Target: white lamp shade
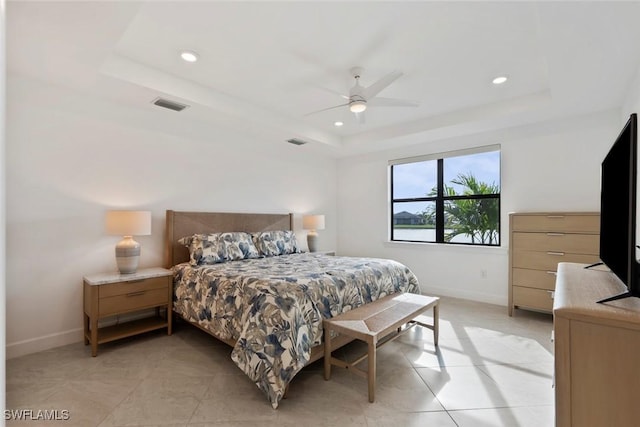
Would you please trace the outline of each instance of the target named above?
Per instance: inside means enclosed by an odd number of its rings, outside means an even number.
[[[134,236],[151,235],[151,211],[108,211],[106,215],[106,232],[111,235],[128,236]]]
[[[304,215],[303,218],[303,228],[309,230],[321,230],[325,229],[325,215]]]

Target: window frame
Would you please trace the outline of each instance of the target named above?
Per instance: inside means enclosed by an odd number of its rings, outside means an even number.
[[[457,245],[487,247],[502,247],[501,218],[501,202],[502,182],[501,178],[502,164],[501,145],[491,145],[469,149],[393,160],[389,161],[388,171],[389,175],[390,206],[389,235],[391,242],[400,242]],[[498,242],[494,244],[463,242],[446,242],[445,237],[445,215],[444,208],[447,201],[456,200],[481,200],[484,199],[497,199],[498,219]],[[484,153],[498,150],[500,156],[499,185],[499,193],[489,194],[445,196],[444,191],[445,186],[444,177],[444,159]],[[394,235],[394,207],[396,203],[405,203],[408,202],[436,202],[435,241],[396,239]],[[431,196],[394,199],[393,167],[397,165],[427,161],[437,160],[436,184],[437,190],[436,196]]]

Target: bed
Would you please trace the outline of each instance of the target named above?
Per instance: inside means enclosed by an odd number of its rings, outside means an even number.
[[[314,253],[299,253],[297,247],[288,246],[284,253],[272,252],[262,239],[281,233],[292,234],[293,220],[292,214],[271,214],[183,212],[169,210],[166,214],[166,265],[174,272],[174,311],[176,315],[232,347],[231,359],[265,393],[273,408],[277,408],[287,389],[289,383],[301,368],[323,357],[322,320],[392,293],[405,292],[420,293],[417,278],[407,267],[395,261],[371,258],[338,257]],[[213,235],[217,238],[237,238],[244,244],[243,255],[250,257],[233,260],[217,260],[199,265],[203,254],[194,262],[193,244],[189,250],[185,244],[190,242],[189,236]],[[259,249],[257,257],[239,236],[251,232],[251,239]],[[332,348],[337,349],[352,340],[339,335],[331,338]]]

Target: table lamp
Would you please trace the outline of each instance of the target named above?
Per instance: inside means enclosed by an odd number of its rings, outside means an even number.
[[[115,248],[116,259],[118,268],[121,274],[132,274],[136,272],[138,266],[140,251],[140,244],[133,239],[133,236],[151,235],[151,211],[108,211],[106,215],[106,229],[108,234],[123,236],[123,240],[118,243]]]
[[[307,237],[308,248],[310,252],[317,252],[317,239],[318,235],[316,230],[323,230],[325,227],[325,215],[304,215],[303,218],[303,228],[310,231],[308,232]]]

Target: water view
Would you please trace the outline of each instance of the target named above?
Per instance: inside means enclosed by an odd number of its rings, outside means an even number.
[[[394,228],[394,239],[397,240],[425,241],[430,242],[435,242],[435,229],[428,229],[422,228],[418,229],[402,228]],[[471,243],[471,237],[467,235],[458,235],[452,239],[452,242],[457,243]],[[445,234],[449,233],[450,230],[445,230]]]

